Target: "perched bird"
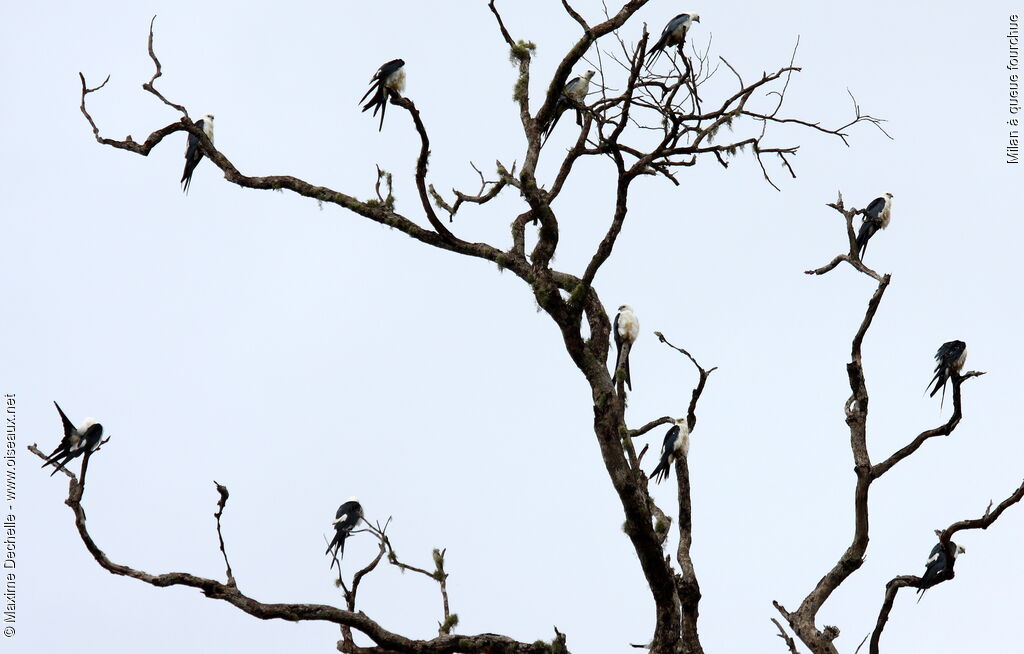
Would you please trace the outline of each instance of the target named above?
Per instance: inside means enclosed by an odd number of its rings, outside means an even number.
[[[874,199],[866,209],[862,224],[856,239],[856,243],[858,251],[858,258],[863,259],[867,244],[871,237],[880,229],[885,229],[889,224],[891,215],[892,193],[886,193],[881,197]]]
[[[929,397],[934,396],[941,387],[943,391],[942,398],[943,403],[945,389],[948,379],[953,375],[959,375],[965,363],[967,351],[965,341],[955,340],[943,344],[937,351],[935,357],[937,364],[935,368],[935,374],[928,386],[934,385]]]
[[[664,439],[659,463],[649,477],[659,483],[668,477],[671,465],[678,457],[687,457],[689,446],[689,430],[686,418],[679,420],[673,420],[674,424],[666,434]]]
[[[620,365],[620,359],[623,372],[624,380],[630,391],[632,390],[628,357],[622,358],[622,351],[624,343],[634,343],[639,333],[639,324],[638,320],[629,304],[620,306],[613,325],[614,336],[617,352],[614,375],[617,375]]]
[[[946,551],[942,544],[936,544],[931,551],[929,558],[926,563],[926,570],[921,579],[921,586],[918,590],[919,597],[917,601],[919,603],[925,591],[934,584],[937,578],[947,570],[947,562],[951,570],[958,555],[966,552],[965,548],[952,542],[949,543],[953,557],[951,562],[947,556]]]
[[[666,46],[677,45],[681,50],[685,42],[685,37],[693,22],[700,22],[700,16],[696,13],[682,13],[671,19],[664,29],[661,36],[648,53],[648,57],[650,61],[657,58],[657,53],[661,52]]]
[[[340,564],[338,559],[343,557],[345,540],[363,517],[363,509],[357,498],[353,496],[341,505],[336,512],[336,517],[333,523],[336,533],[333,539],[328,546],[325,554],[332,553],[333,548],[331,568],[338,564],[340,572]]]
[[[203,158],[203,153],[200,147],[199,139],[194,135],[190,133],[188,137],[185,155],[185,166],[181,181],[183,185],[183,191],[187,194],[192,177],[193,172],[196,167]],[[212,143],[214,139],[214,115],[208,114],[194,123],[203,131]]]
[[[55,406],[61,417],[64,435],[60,443],[47,458],[42,466],[53,465],[54,469],[51,476],[61,469],[69,462],[80,455],[85,454],[86,458],[99,447],[102,439],[103,431],[102,425],[93,419],[88,418],[76,429],[58,404],[54,402]]]
[[[363,113],[373,107],[373,117],[379,110],[381,114],[379,132],[382,128],[390,89],[400,94],[404,90],[405,82],[404,59],[394,59],[382,65],[375,73],[371,79],[371,86],[361,99],[360,103],[369,99],[362,108]]]
[[[568,81],[564,87],[556,102],[552,116],[544,130],[545,141],[552,132],[562,113],[571,107],[575,108],[577,125],[582,125],[582,108],[586,96],[589,91],[590,82],[596,71],[588,69],[582,76],[575,77]]]

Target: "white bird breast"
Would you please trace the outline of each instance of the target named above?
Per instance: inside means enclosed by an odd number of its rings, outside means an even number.
[[[966,345],[963,352],[953,364],[953,368],[958,372],[960,372],[965,364],[966,361],[967,351]]]
[[[639,323],[634,313],[630,311],[624,311],[619,314],[618,329],[619,335],[623,340],[627,340],[632,342],[637,339],[639,332]]]
[[[385,83],[387,87],[400,93],[404,92],[406,79],[406,73],[405,72],[404,67],[389,75]]]

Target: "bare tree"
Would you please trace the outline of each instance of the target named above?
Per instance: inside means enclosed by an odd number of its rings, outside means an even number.
[[[163,96],[154,83],[163,74],[149,29],[149,54],[156,71],[142,88],[181,114],[181,119],[153,131],[143,142],[105,138],[86,107],[86,99],[107,83],[90,88],[82,75],[81,110],[100,144],[146,156],[174,132],[188,132],[229,183],[250,189],[286,190],[391,227],[426,245],[494,263],[528,284],[540,309],[557,325],[567,354],[591,387],[594,435],[607,473],[625,514],[625,531],[638,558],[655,607],[655,629],[646,648],[657,654],[704,652],[697,632],[701,591],[690,550],[693,538],[689,474],[686,456],[675,460],[678,506],[666,511],[653,501],[642,465],[648,444],[637,453],[634,441],[675,420],[668,414],[631,429],[625,419],[627,397],[622,371],[607,369],[613,325],[593,282],[611,255],[627,219],[633,182],[650,175],[679,185],[679,175],[703,158],[727,168],[734,157],[751,156],[759,163],[766,183],[778,188],[765,162],[774,159],[793,177],[792,157],[800,145],[774,142],[776,127],[787,125],[847,142],[847,129],[864,122],[882,130],[882,120],[862,113],[857,105],[849,122],[832,128],[783,112],[788,87],[799,69],[792,60],[774,71],[748,80],[724,58],[712,59],[709,48],[672,52],[655,66],[648,61],[649,33],[631,20],[647,0],[631,0],[593,24],[564,0],[561,7],[579,25],[580,34],[547,82],[534,112],[530,99],[533,44],[510,34],[495,3],[490,1],[498,35],[507,45],[517,72],[513,85],[526,150],[517,163],[497,162],[493,181],[477,168],[481,184],[475,192],[453,190],[449,200],[427,179],[431,146],[427,128],[413,100],[390,91],[389,102],[409,114],[421,144],[414,175],[421,213],[412,217],[396,211],[390,174],[377,168],[377,199],[364,202],[347,193],[290,176],[244,175],[192,120],[187,109]],[[338,624],[342,637],[336,647],[345,653],[567,652],[567,636],[556,630],[551,642],[523,642],[498,634],[461,635],[452,632],[459,622],[448,603],[444,550],[433,551],[433,570],[400,562],[382,524],[366,528],[379,542],[378,554],[348,580],[338,577],[346,607],[261,602],[241,593],[232,574],[223,537],[219,544],[227,568],[226,583],[185,573],[150,574],[110,560],[89,536],[82,501],[83,486],[72,473],[67,501],[84,544],[103,569],[156,586],[190,586],[260,619],[315,620]],[[848,375],[852,394],[845,406],[857,481],[853,543],[792,612],[776,601],[776,608],[793,633],[812,653],[836,652],[837,627],[816,625],[817,613],[833,592],[861,566],[868,544],[868,492],[871,484],[935,436],[951,434],[963,417],[961,385],[981,372],[953,376],[953,414],[945,424],[924,432],[880,463],[872,464],[867,454],[866,429],[869,397],[861,359],[861,346],[891,278],[867,268],[857,255],[852,221],[862,210],[846,209],[841,198],[831,206],[845,218],[850,250],[811,274],[823,275],[845,261],[878,283],[852,344]],[[581,273],[558,270],[552,265],[559,245],[561,217],[553,205],[582,159],[597,158],[615,170],[615,199],[606,233]],[[359,583],[386,558],[391,565],[433,578],[439,585],[443,607],[436,637],[419,641],[385,629],[380,622],[357,609]],[[543,132],[556,116],[567,79],[581,59],[593,64],[599,89],[580,107],[579,136],[564,155],[544,148]],[[512,219],[507,246],[463,240],[453,223],[464,204],[485,205],[512,188],[523,199],[522,211]],[[658,332],[659,340],[691,361],[698,371],[698,382],[689,397],[665,411],[695,429],[699,399],[713,371]],[[1024,495],[1024,485],[982,519],[957,522],[939,534],[944,547],[956,530],[985,528]],[[874,653],[898,588],[920,586],[919,577],[901,576],[889,583],[870,647]],[[553,179],[538,179],[537,163],[543,151],[562,159]],[[722,96],[710,93],[708,82],[720,73],[735,76],[735,88]],[[673,521],[680,540],[674,557],[664,551]],[[229,493],[218,483],[217,532]],[[773,618],[789,651],[798,652],[796,640]],[[375,643],[368,648],[355,643],[355,632]]]

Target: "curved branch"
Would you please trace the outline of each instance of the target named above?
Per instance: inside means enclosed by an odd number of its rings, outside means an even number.
[[[919,588],[929,588],[954,578],[955,574],[954,566],[949,566],[949,570],[944,570],[930,585],[923,586],[921,577],[910,575],[897,576],[887,583],[884,599],[870,641],[869,650],[870,654],[879,654],[880,638],[891,613],[896,595],[900,588],[910,587]],[[954,523],[941,532],[937,532],[939,536],[939,543],[947,549],[946,554],[949,560],[953,560],[950,542],[951,537],[959,531],[977,529],[985,530],[995,522],[1006,509],[1024,499],[1024,482],[1015,491],[998,505],[995,511],[991,511],[991,501],[982,518],[962,520]]]
[[[895,465],[915,452],[926,440],[938,436],[946,436],[950,435],[962,419],[961,384],[968,379],[985,374],[984,372],[971,371],[962,375],[956,374],[951,375],[954,410],[948,421],[941,426],[922,432],[910,443],[891,455],[883,461],[873,466],[871,470],[871,476],[876,479],[886,473]]]
[[[411,99],[399,96],[391,91],[391,103],[402,107],[410,113],[421,141],[421,147],[416,166],[415,181],[425,215],[432,226],[446,241],[454,243],[465,243],[455,237],[439,219],[436,214],[431,203],[426,181],[427,166],[430,154],[430,142],[418,110]]]
[[[160,93],[154,86],[156,79],[162,76],[162,68],[154,50],[154,25],[156,17],[155,14],[151,20],[148,39],[148,52],[155,66],[155,71],[150,80],[142,85],[142,88],[156,96],[165,104],[182,113],[184,118],[189,118],[187,110],[182,106],[171,102]]]
[[[87,529],[85,514],[81,501],[84,488],[73,473],[67,472],[70,478],[68,496],[64,503],[72,510],[79,535],[87,549],[99,565],[110,573],[135,579],[156,587],[184,586],[199,589],[206,597],[224,601],[252,616],[266,620],[276,619],[291,621],[322,621],[356,629],[387,650],[407,654],[451,654],[466,652],[473,654],[497,651],[513,652],[517,654],[549,654],[549,646],[541,642],[526,643],[495,634],[465,635],[445,635],[429,640],[410,639],[387,630],[362,612],[355,612],[318,604],[265,603],[245,595],[235,586],[183,572],[174,572],[155,575],[114,562],[98,547]],[[45,455],[34,446],[28,446],[29,450],[45,461]]]

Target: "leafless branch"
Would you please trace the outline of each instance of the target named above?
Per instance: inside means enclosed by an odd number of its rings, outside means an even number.
[[[696,425],[696,407],[699,399],[703,392],[708,376],[717,369],[717,366],[705,370],[688,351],[672,344],[665,338],[661,332],[656,331],[655,336],[663,343],[689,358],[697,369],[699,374],[698,385],[693,389],[687,412],[687,421],[689,430],[692,432]]]
[[[962,418],[961,384],[968,379],[985,374],[984,372],[973,371],[962,374],[953,374],[950,378],[952,385],[954,410],[948,421],[944,424],[938,427],[921,432],[915,439],[880,463],[874,465],[871,470],[872,478],[876,479],[887,472],[898,463],[912,454],[927,440],[936,436],[947,436],[951,434]]]
[[[190,119],[187,110],[182,106],[171,102],[164,97],[154,86],[156,79],[162,76],[162,70],[161,65],[154,51],[154,25],[156,17],[155,14],[151,20],[148,41],[148,52],[155,66],[155,71],[150,80],[142,85],[142,88],[151,93],[161,100],[166,105],[173,108],[181,113],[185,119]]]
[[[217,510],[214,515],[216,522],[216,528],[219,542],[219,546],[225,562],[226,570],[227,586],[234,588],[236,584],[228,558],[222,533],[221,526],[221,520],[229,495],[228,489],[214,480],[215,486],[219,494],[220,498],[217,505]]]
[[[445,634],[429,640],[414,640],[386,630],[364,613],[344,610],[331,606],[314,604],[263,603],[245,595],[233,584],[224,584],[217,581],[182,572],[174,572],[155,575],[113,562],[96,544],[87,529],[84,509],[81,504],[83,487],[72,473],[67,472],[70,479],[68,496],[65,502],[72,510],[79,535],[87,549],[99,565],[112,574],[129,577],[156,587],[184,586],[198,589],[208,598],[225,601],[246,613],[260,619],[277,619],[291,621],[323,621],[358,630],[376,643],[382,650],[412,654],[453,654],[458,651],[474,654],[498,651],[514,652],[518,654],[549,654],[551,646],[543,642],[527,643],[495,634],[483,634],[471,636]],[[33,445],[27,449],[45,461],[45,455]],[[362,649],[353,646],[341,650],[347,654],[355,654]]]
[[[825,205],[831,207],[844,216],[846,224],[849,249],[847,253],[838,255],[829,263],[817,269],[804,271],[809,275],[822,275],[836,268],[841,262],[845,261],[859,271],[871,277],[880,283],[882,279],[878,273],[866,266],[860,258],[856,241],[856,236],[853,224],[854,217],[859,214],[863,215],[865,210],[853,208],[846,209],[840,192],[836,201]]]
[[[880,639],[893,607],[896,595],[900,588],[909,587],[924,589],[952,579],[955,575],[954,566],[950,565],[927,587],[922,585],[923,581],[921,577],[910,575],[897,576],[887,583],[884,599],[877,619],[875,628],[871,635],[869,650],[870,654],[879,654]],[[954,523],[945,529],[937,532],[939,536],[939,544],[946,548],[947,560],[955,560],[950,539],[957,531],[979,529],[985,530],[993,524],[1006,509],[1024,499],[1024,482],[1014,492],[999,504],[995,511],[991,511],[992,504],[991,500],[981,518],[962,520]]]
[[[783,640],[792,654],[799,654],[795,641],[784,629],[780,622],[776,618],[771,618],[771,620],[775,625],[779,632],[778,637]]]

